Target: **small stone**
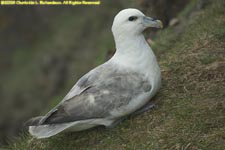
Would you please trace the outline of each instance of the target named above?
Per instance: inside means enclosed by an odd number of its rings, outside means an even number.
[[[150,45],[155,45],[155,43],[152,39],[148,38],[147,41]]]
[[[178,18],[174,18],[170,20],[169,25],[170,26],[175,26],[179,24],[179,19]]]

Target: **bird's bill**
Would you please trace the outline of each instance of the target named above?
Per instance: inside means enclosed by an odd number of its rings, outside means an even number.
[[[147,27],[162,28],[163,28],[163,24],[162,21],[154,19],[150,17],[145,17],[147,16],[143,17],[143,24]]]

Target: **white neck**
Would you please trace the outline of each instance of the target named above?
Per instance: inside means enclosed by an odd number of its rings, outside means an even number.
[[[115,38],[116,46],[116,52],[113,57],[108,61],[117,64],[119,68],[120,66],[125,69],[130,69],[136,72],[138,72],[142,74],[146,77],[146,79],[150,81],[152,86],[154,86],[154,90],[157,91],[157,90],[160,86],[161,82],[161,76],[160,69],[155,56],[152,50],[146,41],[143,35],[141,33],[141,35],[130,37],[122,38],[124,37]]]
[[[130,69],[134,71],[138,72],[142,74],[146,77],[146,79],[150,81],[152,86],[154,87],[153,90],[158,91],[156,90],[160,87],[161,81],[161,75],[159,66],[155,56],[151,48],[150,48],[143,35],[141,33],[141,35],[133,37],[128,37],[124,38],[120,37],[115,39],[116,45],[116,52],[113,57],[108,62],[112,62],[118,65],[118,67],[122,67],[125,69]]]
[[[116,52],[112,58],[111,61],[113,61],[119,64],[127,67],[131,67],[132,69],[144,71],[150,71],[147,69],[153,69],[154,65],[158,66],[155,56],[152,50],[149,46],[144,37],[142,34],[140,34],[135,36],[130,37],[126,36],[118,36],[115,38],[116,48]]]

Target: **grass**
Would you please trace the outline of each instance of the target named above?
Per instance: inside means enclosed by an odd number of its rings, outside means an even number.
[[[171,27],[160,32],[157,39],[154,48],[159,59],[163,78],[163,85],[160,91],[154,100],[156,101],[156,108],[140,115],[126,120],[114,129],[107,129],[100,127],[86,131],[75,133],[62,134],[48,139],[38,140],[33,138],[29,135],[26,135],[11,146],[12,149],[22,150],[27,149],[41,150],[50,149],[58,150],[87,149],[106,149],[110,150],[119,149],[148,149],[195,150],[220,150],[225,149],[225,69],[225,11],[225,3],[221,0],[211,0],[209,5],[203,10],[191,14],[191,19],[183,18],[185,21],[178,26],[183,26],[183,30],[176,34],[177,27]]]

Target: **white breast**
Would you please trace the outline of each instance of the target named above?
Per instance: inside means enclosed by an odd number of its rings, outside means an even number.
[[[161,85],[161,75],[159,66],[156,58],[152,50],[147,43],[144,38],[145,37],[139,37],[139,39],[135,39],[135,41],[130,41],[130,43],[134,43],[127,47],[123,47],[123,49],[117,49],[116,53],[115,54],[108,62],[115,63],[120,67],[125,68],[123,67],[128,68],[145,76],[146,80],[149,81],[152,87],[151,91],[140,95],[134,99],[126,106],[120,109],[115,110],[111,112],[112,117],[113,116],[117,116],[130,114],[147,103],[156,93],[160,87]]]

